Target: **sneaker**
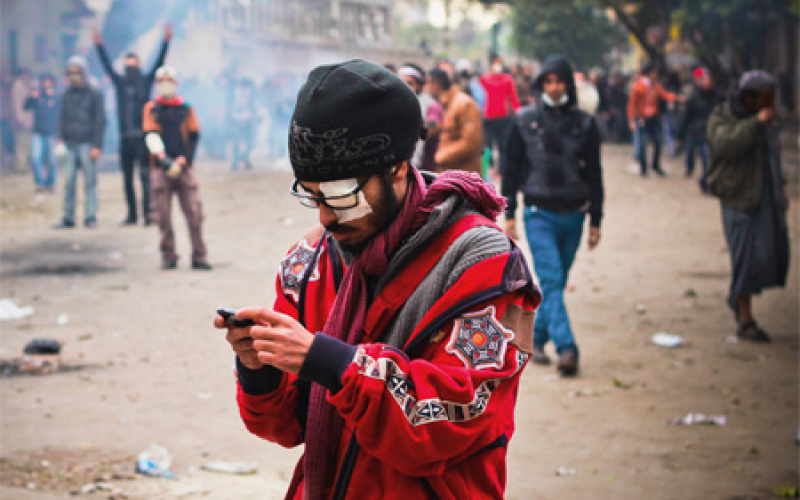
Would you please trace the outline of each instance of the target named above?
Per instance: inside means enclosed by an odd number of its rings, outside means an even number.
[[[164,270],[173,270],[177,268],[177,264],[178,258],[176,257],[170,260],[166,260],[162,261],[161,269]]]
[[[551,364],[551,360],[549,356],[548,357],[543,348],[534,346],[533,351],[531,357],[532,363],[539,365],[546,366]]]
[[[52,227],[55,229],[61,229],[74,228],[75,226],[74,221],[70,219],[66,218],[64,218]]]
[[[739,339],[757,343],[767,343],[771,342],[770,337],[753,321],[742,323],[738,327],[736,335]]]
[[[85,227],[90,228],[96,228],[98,223],[97,222],[96,218],[91,217],[93,218],[87,218],[84,223]]]
[[[565,350],[559,357],[557,365],[557,369],[561,376],[568,377],[576,375],[578,371],[578,358],[577,353],[573,350]]]
[[[134,226],[137,224],[137,220],[133,218],[126,218],[119,224],[122,226]]]
[[[192,269],[199,270],[212,270],[212,267],[208,262],[204,261],[193,261],[192,264]]]
[[[655,169],[654,167],[653,171],[660,177],[666,177],[666,172],[662,169],[661,168]]]

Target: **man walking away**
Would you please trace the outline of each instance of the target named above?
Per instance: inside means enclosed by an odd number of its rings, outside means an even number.
[[[142,195],[142,215],[145,225],[150,224],[150,180],[147,153],[143,139],[142,128],[142,110],[145,104],[149,100],[155,77],[155,71],[164,64],[172,34],[172,26],[166,25],[164,32],[164,38],[156,60],[150,72],[142,73],[139,56],[132,51],[125,55],[125,69],[124,74],[115,73],[110,59],[97,30],[93,31],[94,42],[102,65],[114,85],[117,101],[120,141],[119,150],[121,167],[123,174],[123,184],[128,214],[121,224],[128,226],[136,225],[138,220],[134,182],[135,164],[138,164]]]
[[[58,229],[75,227],[75,209],[77,173],[79,168],[83,170],[85,207],[84,222],[86,227],[93,228],[97,226],[97,161],[100,156],[104,129],[106,121],[103,94],[89,84],[85,58],[81,56],[73,56],[67,63],[66,72],[69,85],[62,97],[59,118],[59,130],[60,148],[65,149],[65,191],[63,216],[60,222],[54,226]]]
[[[207,252],[202,236],[201,225],[203,218],[197,180],[193,166],[200,130],[193,108],[177,94],[177,71],[169,66],[164,66],[156,71],[156,88],[157,98],[147,103],[143,111],[143,128],[146,144],[151,155],[151,170],[155,217],[158,221],[160,232],[160,248],[162,255],[162,270],[176,269],[178,258],[171,218],[172,195],[177,195],[188,226],[192,250],[192,269],[211,270],[206,258]]]
[[[568,61],[560,56],[551,56],[546,60],[534,85],[541,93],[541,99],[536,105],[522,108],[515,117],[509,139],[506,163],[503,167],[502,193],[506,198],[506,230],[513,238],[518,238],[515,217],[518,190],[523,192],[525,205],[524,214],[526,234],[544,299],[535,319],[533,362],[545,365],[551,363],[544,350],[547,340],[552,340],[559,356],[557,367],[562,376],[574,376],[578,370],[579,352],[564,302],[564,290],[580,242],[587,213],[590,221],[588,245],[591,250],[599,244],[604,194],[600,158],[600,132],[595,120],[579,108],[572,69]]]
[[[513,77],[505,72],[502,58],[498,55],[493,55],[490,60],[490,71],[481,75],[480,82],[485,92],[486,97],[483,109],[484,127],[484,134],[486,146],[497,151],[497,165],[503,165],[503,158],[513,115],[520,107],[520,103],[517,94]]]
[[[708,121],[707,134],[710,151],[710,163],[707,181],[709,191],[720,199],[723,225],[731,259],[732,273],[728,302],[738,326],[737,335],[739,339],[756,342],[769,342],[770,338],[756,323],[752,308],[752,297],[765,289],[785,286],[790,256],[786,214],[788,206],[782,170],[778,131],[774,123],[775,117],[774,100],[776,81],[770,74],[760,70],[748,71],[741,77],[736,90],[727,101],[715,108]]]

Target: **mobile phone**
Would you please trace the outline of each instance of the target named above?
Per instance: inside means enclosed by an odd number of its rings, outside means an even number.
[[[223,307],[219,307],[216,311],[218,315],[222,316],[225,320],[226,325],[233,327],[244,327],[256,325],[252,319],[247,319],[237,318],[235,309]]]

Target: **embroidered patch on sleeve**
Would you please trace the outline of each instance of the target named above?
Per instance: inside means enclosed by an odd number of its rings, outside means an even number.
[[[490,306],[481,311],[463,314],[456,321],[445,351],[460,358],[468,368],[483,369],[490,368],[499,369],[503,367],[507,345],[514,337],[514,332],[506,328],[497,320],[495,306]]]
[[[315,266],[311,275],[308,281],[315,281],[320,279],[317,263],[312,263],[314,256],[314,248],[309,245],[307,241],[303,238],[296,246],[281,262],[280,277],[282,290],[284,294],[292,296],[295,300],[299,300],[299,295],[301,282],[310,264]],[[322,254],[323,248],[319,254]]]

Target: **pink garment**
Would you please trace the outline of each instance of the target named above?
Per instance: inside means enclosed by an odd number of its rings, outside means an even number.
[[[480,77],[480,82],[484,89],[486,94],[483,112],[484,118],[491,119],[504,118],[517,111],[520,107],[520,105],[513,79],[511,75],[504,73],[491,73],[486,73]]]

